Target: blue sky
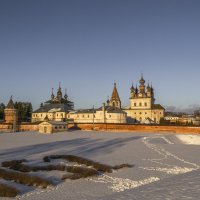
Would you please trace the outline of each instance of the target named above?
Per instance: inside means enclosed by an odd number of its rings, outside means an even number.
[[[36,110],[40,103],[49,99],[52,87],[57,89],[60,81],[63,91],[66,86],[68,95],[74,102],[76,108],[86,108],[101,105],[112,92],[114,80],[116,80],[119,94],[123,105],[129,105],[130,87],[132,83],[136,84],[142,72],[146,81],[152,82],[155,89],[156,102],[166,106],[174,106],[180,108],[195,107],[200,104],[200,94],[199,90],[200,80],[199,76],[200,72],[200,11],[200,0],[53,0],[0,0],[0,102],[6,103],[12,94],[15,101],[30,101]]]

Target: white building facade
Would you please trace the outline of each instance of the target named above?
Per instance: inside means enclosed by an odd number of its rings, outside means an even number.
[[[159,104],[155,104],[154,91],[153,87],[148,84],[146,88],[145,84],[145,81],[142,74],[139,84],[140,82],[139,89],[138,89],[136,85],[135,89],[132,83],[130,99],[130,104],[128,108],[124,108],[124,110],[127,114],[128,118],[127,121],[130,123],[143,123],[143,124],[148,122],[151,124],[158,124],[160,123],[160,119],[164,117],[164,113],[165,109]]]

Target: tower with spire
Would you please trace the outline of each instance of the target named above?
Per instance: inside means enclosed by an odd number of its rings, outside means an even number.
[[[111,106],[116,107],[121,109],[121,101],[117,90],[116,83],[117,82],[114,82],[114,86],[111,98],[110,98],[109,102],[106,102],[110,104],[108,105]]]
[[[14,103],[12,97],[13,96],[11,96],[9,101],[4,111],[5,115],[5,123],[8,124],[12,124],[12,128],[13,132],[17,131],[18,117],[18,113],[16,108],[15,110]]]

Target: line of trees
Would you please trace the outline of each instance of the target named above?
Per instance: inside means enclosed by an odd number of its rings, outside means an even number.
[[[0,120],[3,120],[4,118],[4,112],[5,106],[2,102],[0,105]]]
[[[30,103],[19,102],[15,102],[14,107],[15,105],[15,107],[18,111],[18,121],[21,122],[27,122],[31,121],[31,114],[33,110],[32,108],[32,104]]]

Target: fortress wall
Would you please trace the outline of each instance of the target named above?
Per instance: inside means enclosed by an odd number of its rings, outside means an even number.
[[[23,124],[19,125],[19,131],[39,131],[39,126],[36,124]]]
[[[68,127],[71,128],[75,128],[83,130],[100,130],[105,131],[124,132],[122,131],[129,132],[139,132],[164,133],[193,133],[200,134],[200,127],[194,127],[176,126],[160,126],[140,125],[122,124],[82,124],[78,123],[80,124],[69,124]]]
[[[0,123],[0,132],[11,132],[13,128],[13,125],[11,124],[2,123],[1,125]]]
[[[200,134],[200,127],[196,127],[176,126],[162,126],[142,125],[122,124],[108,124],[102,123],[94,124],[90,123],[86,124],[76,123],[78,124],[68,124],[68,128],[74,129],[87,130],[94,130],[120,132],[135,132],[164,133],[187,133]],[[18,126],[18,130],[21,131],[38,131],[40,127],[36,124],[22,124]],[[0,132],[11,132],[12,130],[12,125],[10,124],[0,124]]]

